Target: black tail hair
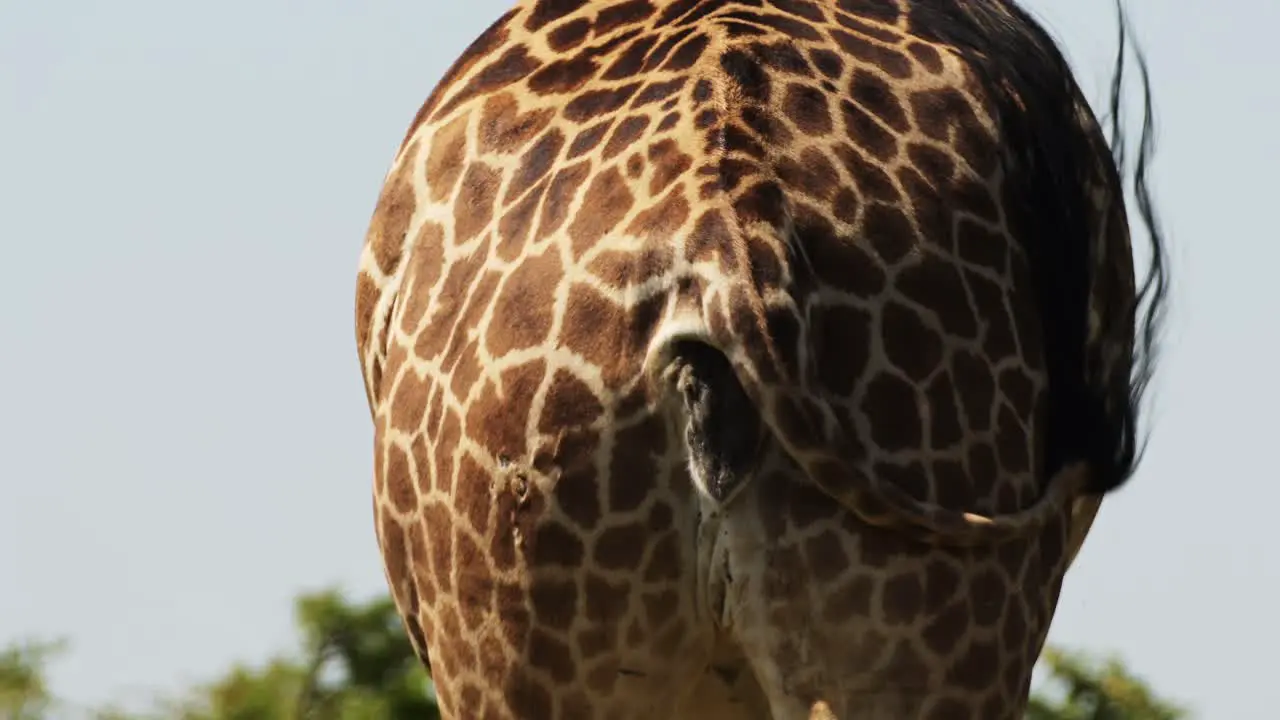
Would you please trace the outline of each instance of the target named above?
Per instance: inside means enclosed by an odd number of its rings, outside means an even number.
[[[912,4],[911,26],[915,33],[953,46],[965,57],[986,91],[1014,166],[1012,217],[1036,283],[1049,389],[1044,471],[1049,477],[1070,462],[1087,458],[1093,471],[1089,492],[1104,493],[1120,487],[1134,472],[1146,447],[1137,430],[1140,406],[1155,371],[1169,285],[1165,244],[1149,189],[1148,173],[1154,153],[1154,119],[1148,66],[1142,51],[1135,47],[1143,88],[1144,114],[1133,184],[1136,207],[1150,238],[1150,266],[1133,301],[1128,296],[1129,275],[1108,267],[1100,247],[1087,189],[1091,178],[1096,177],[1097,147],[1076,113],[1082,95],[1067,61],[1047,31],[1013,0],[919,0]],[[1129,21],[1118,0],[1119,42],[1109,100],[1111,163],[1103,163],[1119,203],[1123,201],[1126,153],[1121,99]],[[1093,302],[1103,323],[1091,340],[1088,322]],[[1103,362],[1120,352],[1120,362]]]
[[[1134,173],[1134,196],[1138,213],[1149,236],[1150,246],[1149,268],[1138,291],[1132,313],[1142,312],[1137,325],[1140,331],[1130,365],[1128,400],[1124,405],[1129,429],[1120,459],[1123,473],[1113,487],[1101,488],[1108,491],[1124,482],[1133,473],[1146,450],[1147,436],[1139,443],[1135,438],[1138,409],[1155,372],[1166,313],[1170,280],[1164,236],[1148,184],[1148,173],[1155,150],[1155,126],[1149,69],[1145,55],[1135,42],[1134,52],[1142,79],[1143,107],[1143,121]],[[1117,55],[1110,93],[1111,148],[1119,177],[1123,179],[1126,160],[1123,117],[1121,111],[1124,57],[1129,21],[1120,0],[1115,0],[1119,19]]]

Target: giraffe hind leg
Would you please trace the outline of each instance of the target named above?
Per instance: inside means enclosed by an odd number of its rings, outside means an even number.
[[[741,385],[729,361],[721,352],[703,342],[683,341],[675,349],[675,382],[687,419],[686,436],[691,474],[700,491],[718,505],[725,505],[743,488],[758,460],[762,444],[763,426],[759,413]]]

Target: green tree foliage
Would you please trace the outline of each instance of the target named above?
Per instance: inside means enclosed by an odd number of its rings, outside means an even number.
[[[1118,659],[1112,658],[1100,661],[1078,653],[1050,647],[1045,650],[1040,659],[1049,676],[1049,687],[1032,695],[1026,720],[1181,720],[1190,716],[1187,710],[1157,696],[1145,682],[1133,674]]]
[[[196,691],[168,715],[183,720],[280,720],[291,718],[314,720],[399,720],[403,718],[439,718],[429,679],[417,660],[390,599],[384,597],[364,603],[352,603],[335,590],[302,596],[295,604],[295,618],[302,641],[302,657],[278,657],[259,667],[236,666],[228,675]]]
[[[237,665],[219,680],[208,685],[194,689],[187,698],[175,703],[167,703],[168,707],[154,714],[163,717],[172,717],[181,720],[267,720],[302,717],[300,700],[306,680],[306,670],[299,662],[278,658],[256,667]]]
[[[65,643],[61,641],[48,642],[26,641],[12,645],[0,651],[0,720],[43,720],[56,702],[48,687],[45,672],[48,663],[51,659],[65,650]]]
[[[300,596],[295,603],[295,620],[301,641],[298,653],[278,656],[256,665],[237,664],[221,677],[141,714],[106,709],[95,714],[98,720],[439,720],[428,674],[419,664],[389,597],[355,603],[334,590]],[[1079,654],[1048,647],[1041,659],[1049,681],[1033,695],[1026,720],[1185,720],[1188,711],[1160,697],[1117,660],[1096,661]],[[46,682],[46,667],[63,649],[63,643],[26,642],[0,651],[0,720],[52,720],[57,701]]]

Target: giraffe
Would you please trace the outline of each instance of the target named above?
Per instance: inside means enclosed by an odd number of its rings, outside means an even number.
[[[1126,21],[1112,91],[1112,146],[1051,37],[1011,0],[520,0],[468,46],[433,90],[409,128],[386,176],[363,247],[356,289],[356,338],[374,430],[374,518],[387,580],[415,650],[431,671],[444,718],[1020,718],[1064,576],[1106,494],[1124,485],[1140,461],[1136,413],[1153,368],[1168,274],[1144,175],[1150,156],[1150,94],[1134,188],[1152,241],[1152,269],[1138,287],[1125,208],[1119,96]]]

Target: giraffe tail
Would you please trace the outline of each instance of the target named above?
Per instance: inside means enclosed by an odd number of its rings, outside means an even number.
[[[1050,522],[1070,516],[1089,479],[1089,464],[1083,461],[1066,465],[1051,477],[1046,493],[1025,510],[991,517],[954,509],[918,499],[889,480],[872,472],[839,450],[848,444],[832,429],[835,425],[813,416],[825,414],[821,402],[810,397],[805,403],[790,403],[789,390],[754,383],[706,334],[676,331],[656,344],[647,363],[656,376],[680,400],[686,422],[685,435],[688,461],[695,486],[716,505],[727,505],[749,483],[767,441],[776,441],[815,485],[870,526],[898,530],[921,542],[950,546],[972,546],[998,543],[1037,532]],[[778,407],[804,405],[814,410],[807,423],[791,413],[784,424]]]

